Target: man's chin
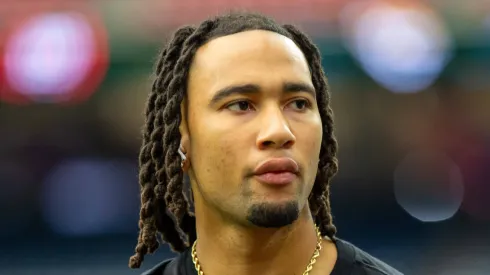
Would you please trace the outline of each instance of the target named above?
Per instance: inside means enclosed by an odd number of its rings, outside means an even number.
[[[253,204],[248,210],[247,220],[254,225],[259,227],[268,228],[278,228],[286,226],[291,224],[299,218],[299,209],[297,201],[290,200],[283,202],[266,202]]]

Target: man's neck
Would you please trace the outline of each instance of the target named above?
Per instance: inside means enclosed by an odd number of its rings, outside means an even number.
[[[307,206],[298,220],[289,226],[278,229],[254,228],[229,225],[218,226],[209,224],[209,220],[203,221],[197,217],[197,253],[199,261],[206,275],[221,274],[234,274],[238,275],[251,274],[266,274],[270,275],[287,274],[302,274],[309,263],[318,241],[313,221]]]

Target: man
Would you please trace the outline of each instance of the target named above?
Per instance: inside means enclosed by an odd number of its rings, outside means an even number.
[[[337,170],[337,144],[333,132],[333,120],[326,80],[321,66],[319,51],[304,34],[291,25],[279,25],[269,18],[257,14],[233,13],[204,21],[198,28],[186,27],[179,29],[162,53],[156,67],[156,79],[147,103],[146,120],[140,157],[140,176],[141,192],[140,231],[136,253],[130,260],[130,267],[135,268],[141,265],[144,255],[155,251],[158,247],[157,234],[180,255],[174,259],[165,261],[144,274],[221,274],[401,274],[392,268],[350,244],[335,237],[336,230],[332,222],[329,198],[329,182]],[[189,175],[190,187],[183,183],[183,172]]]

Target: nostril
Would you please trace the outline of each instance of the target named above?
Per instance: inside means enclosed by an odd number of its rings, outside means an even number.
[[[263,144],[265,146],[269,146],[275,144],[271,141],[264,141]]]
[[[292,140],[290,140],[286,142],[283,146],[283,147],[288,148],[290,148],[294,143],[294,141]]]
[[[263,148],[274,147],[276,146],[282,148],[288,148],[292,147],[295,142],[293,141],[295,140],[289,140],[283,143],[279,143],[272,141],[268,140],[270,141],[264,141],[261,143],[261,147]]]

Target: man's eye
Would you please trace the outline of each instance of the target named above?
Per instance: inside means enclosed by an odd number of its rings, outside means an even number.
[[[232,111],[239,112],[244,112],[252,110],[253,108],[250,102],[242,100],[243,101],[238,101],[231,104],[226,107],[228,109]]]
[[[288,105],[292,105],[292,108],[297,110],[302,111],[306,109],[311,107],[311,105],[308,100],[304,99],[298,99],[293,101]]]

